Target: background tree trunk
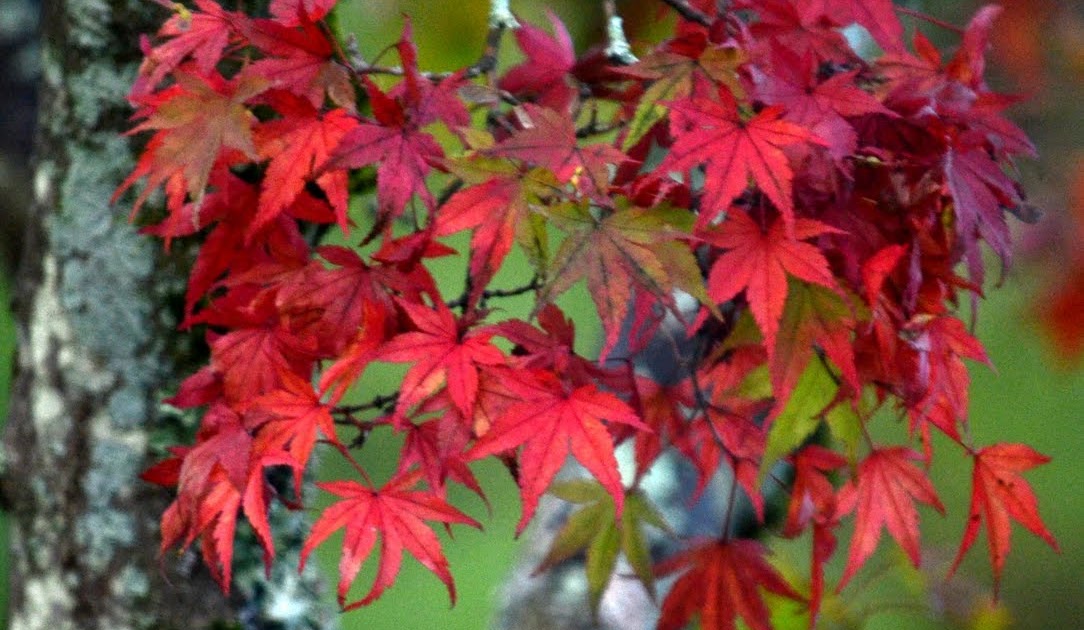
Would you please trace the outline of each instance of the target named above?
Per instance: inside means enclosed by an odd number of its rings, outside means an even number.
[[[170,500],[170,493],[140,481],[138,476],[156,457],[154,433],[163,430],[168,413],[157,403],[173,386],[192,352],[190,340],[173,332],[176,321],[169,308],[183,292],[184,276],[165,260],[157,244],[139,236],[125,218],[126,210],[109,202],[114,188],[133,166],[133,153],[123,136],[130,110],[123,98],[139,64],[138,34],[153,32],[165,17],[161,6],[140,0],[46,0],[43,14],[41,91],[30,207],[15,291],[18,343],[15,382],[4,445],[2,493],[11,520],[10,626],[16,630],[184,628],[325,628],[335,619],[319,601],[313,575],[297,576],[298,521],[280,514],[274,517],[289,539],[280,551],[279,571],[266,581],[254,541],[240,542],[231,599],[226,600],[193,553],[159,555],[158,518]]]

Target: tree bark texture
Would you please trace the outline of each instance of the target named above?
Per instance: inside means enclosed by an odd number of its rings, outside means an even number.
[[[175,333],[173,308],[184,287],[183,269],[126,221],[127,209],[109,203],[113,190],[134,164],[129,140],[121,136],[131,110],[123,98],[139,64],[139,33],[153,32],[166,16],[161,5],[141,0],[46,0],[44,8],[39,120],[32,180],[33,196],[15,289],[18,347],[14,388],[4,442],[0,488],[11,523],[10,626],[13,630],[267,628],[329,628],[335,620],[318,596],[317,580],[310,574],[297,576],[296,557],[301,538],[301,521],[287,514],[272,515],[282,534],[276,573],[266,580],[255,541],[239,541],[232,596],[226,599],[193,553],[159,555],[158,518],[170,500],[169,492],[141,482],[137,475],[159,456],[170,427],[184,426],[183,419],[157,403],[176,383],[197,344]]]

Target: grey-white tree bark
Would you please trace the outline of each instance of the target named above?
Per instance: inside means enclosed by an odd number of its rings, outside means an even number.
[[[171,308],[183,290],[183,276],[154,242],[140,236],[127,220],[127,209],[110,204],[112,192],[134,164],[131,142],[122,136],[130,111],[124,97],[139,63],[138,34],[153,32],[165,17],[162,6],[141,0],[47,0],[44,5],[39,123],[32,179],[33,195],[15,288],[18,346],[15,382],[4,445],[0,491],[11,522],[10,626],[13,630],[267,628],[286,630],[334,626],[334,615],[320,601],[313,575],[297,576],[296,555],[300,542],[299,521],[281,513],[273,517],[283,534],[278,568],[270,580],[264,578],[254,541],[240,542],[231,598],[224,597],[192,552],[159,556],[158,518],[170,500],[169,492],[141,482],[137,476],[160,455],[155,437],[168,423],[158,401],[169,392],[190,362],[195,343],[175,333]]]

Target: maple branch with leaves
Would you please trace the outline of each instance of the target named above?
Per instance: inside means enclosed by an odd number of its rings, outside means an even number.
[[[164,548],[200,541],[205,563],[227,591],[230,587],[233,537],[238,521],[248,521],[271,561],[275,542],[266,516],[271,503],[298,508],[302,477],[317,447],[343,456],[358,476],[318,484],[338,501],[318,514],[305,544],[302,561],[335,531],[345,529],[338,596],[344,610],[367,605],[394,583],[404,549],[435,574],[456,599],[451,571],[430,523],[481,526],[449,502],[449,486],[460,485],[486,498],[470,464],[495,457],[510,471],[522,497],[521,533],[549,490],[578,506],[539,571],[587,548],[589,607],[598,612],[622,552],[652,598],[656,576],[682,572],[659,603],[659,628],[679,628],[697,616],[704,628],[770,627],[764,591],[805,603],[811,626],[825,607],[825,572],[842,522],[855,521],[840,586],[863,569],[886,529],[915,566],[921,561],[918,505],[946,511],[927,472],[935,434],[959,444],[973,463],[973,501],[953,570],[986,525],[995,589],[1009,551],[1012,519],[1057,549],[1023,473],[1047,459],[1013,442],[975,447],[967,433],[968,362],[990,361],[955,309],[964,297],[981,297],[987,247],[1007,266],[1012,246],[1006,210],[1027,204],[1010,166],[1035,150],[1003,111],[1011,101],[986,86],[984,54],[998,8],[980,9],[947,61],[919,31],[909,43],[890,0],[831,0],[799,6],[791,0],[664,0],[679,24],[668,40],[633,51],[612,0],[601,2],[609,29],[605,44],[578,55],[563,22],[551,13],[548,29],[515,20],[506,2],[493,0],[484,50],[475,64],[448,74],[422,71],[409,19],[399,39],[368,64],[325,23],[335,0],[276,0],[262,17],[228,11],[212,0],[196,0],[192,10],[177,7],[153,39],[129,97],[136,108],[134,133],[153,134],[116,198],[146,180],[133,202],[136,216],[155,190],[165,189],[166,219],[143,230],[157,237],[201,239],[186,294],[184,326],[205,325],[210,359],[169,401],[202,412],[195,442],[144,474],[146,479],[178,489],[162,519]],[[670,532],[639,483],[667,452],[695,468],[698,497],[721,466],[729,469],[731,487],[715,537],[677,541],[681,552],[653,559],[642,526]],[[767,538],[812,537],[807,586],[790,583],[767,559],[773,543],[750,540],[733,522],[740,497]],[[395,474],[379,485],[352,452],[376,428],[403,437]],[[602,332],[597,354],[587,354],[565,309],[574,286],[583,287]],[[358,393],[364,374],[385,363],[406,366],[396,395]],[[649,375],[650,346],[675,332],[689,343],[669,339],[680,368],[672,379]],[[894,408],[910,427],[902,443],[881,442],[871,428],[881,407]],[[366,597],[351,603],[350,587],[380,539],[376,579]],[[886,51],[876,58],[861,57],[841,31],[856,22]],[[575,484],[553,484],[567,459],[580,462],[591,479]],[[497,49],[509,29],[524,57],[501,69]],[[632,443],[636,470],[628,479],[620,474],[614,449]],[[283,497],[268,470],[289,470],[298,490]],[[528,308],[487,308],[491,300],[530,296]],[[786,513],[781,532],[767,525],[772,500]],[[449,272],[467,282],[456,298],[440,280]],[[372,216],[360,216],[351,201],[372,198]],[[349,445],[339,437],[344,426],[359,432]]]

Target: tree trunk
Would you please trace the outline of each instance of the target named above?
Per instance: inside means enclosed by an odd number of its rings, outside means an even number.
[[[225,598],[192,553],[159,555],[158,518],[170,500],[169,493],[139,481],[138,474],[156,459],[154,434],[163,430],[166,413],[157,402],[171,389],[191,352],[189,340],[174,333],[175,319],[169,308],[183,291],[184,277],[166,262],[156,243],[139,236],[125,218],[126,210],[109,203],[114,188],[133,166],[133,153],[123,136],[130,110],[123,98],[139,64],[138,33],[153,32],[166,15],[159,5],[141,0],[47,0],[44,8],[42,82],[31,207],[15,291],[18,343],[15,382],[6,435],[0,488],[11,522],[10,624],[14,630],[224,628],[321,628],[330,625],[311,576],[296,574],[297,522],[276,514],[279,525],[293,529],[272,580],[265,580],[254,541],[239,551],[231,599]]]

